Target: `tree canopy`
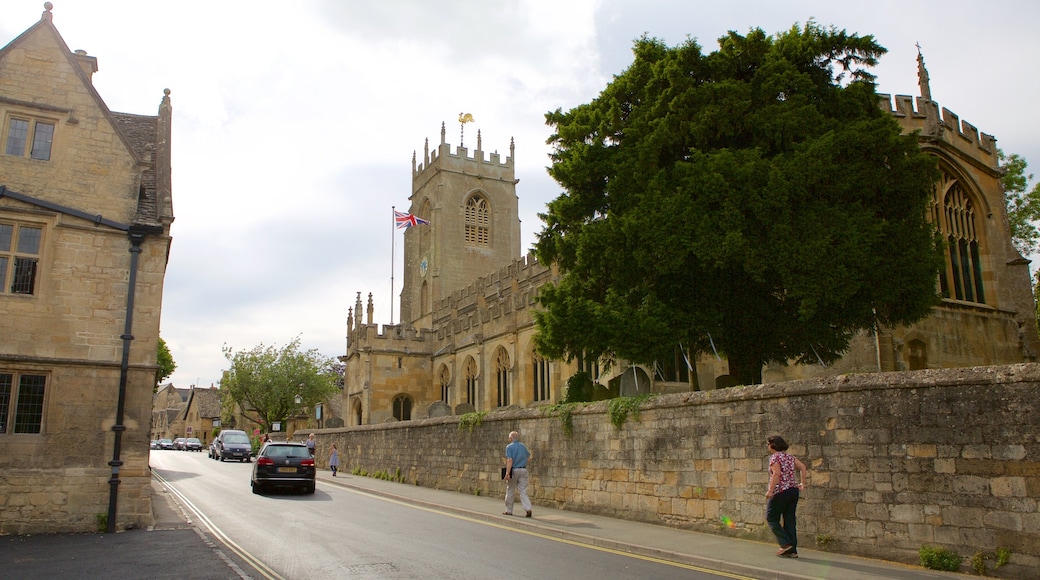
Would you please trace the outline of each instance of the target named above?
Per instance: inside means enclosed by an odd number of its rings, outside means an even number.
[[[225,372],[220,385],[223,405],[237,404],[245,416],[264,426],[264,430],[270,430],[274,422],[283,421],[301,409],[311,407],[326,400],[337,392],[340,384],[339,363],[335,359],[321,355],[317,350],[300,351],[300,338],[296,337],[281,349],[261,344],[247,351],[234,352],[231,348],[225,345],[223,349],[224,355],[231,364]],[[296,403],[296,396],[301,397],[301,403]]]
[[[1026,173],[1027,161],[1018,154],[1007,155],[998,148],[998,157],[1005,174],[1001,177],[1007,207],[1012,243],[1019,252],[1027,256],[1037,252],[1040,235],[1036,224],[1040,219],[1040,184],[1035,184],[1030,190],[1028,186],[1035,176]]]
[[[168,347],[163,339],[159,336],[157,350],[157,366],[155,386],[152,391],[157,389],[159,384],[164,380],[173,374],[176,368],[176,364]]]
[[[634,62],[590,103],[545,115],[553,132],[550,174],[565,191],[548,205],[535,248],[539,261],[560,266],[560,282],[545,287],[539,297],[536,345],[541,355],[568,360],[585,355],[647,364],[672,357],[677,347],[686,352],[716,352],[728,358],[731,373],[743,384],[759,383],[765,362],[833,362],[845,352],[853,335],[862,329],[918,321],[938,302],[935,285],[942,262],[941,243],[925,214],[938,174],[935,161],[919,149],[914,135],[902,135],[895,119],[881,111],[872,76],[866,70],[886,51],[870,36],[852,35],[811,22],[770,37],[758,28],[743,36],[732,31],[719,39],[719,49],[705,55],[694,39],[673,48],[646,36],[634,42]]]

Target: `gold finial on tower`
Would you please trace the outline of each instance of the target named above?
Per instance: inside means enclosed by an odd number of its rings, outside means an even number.
[[[464,147],[464,129],[465,123],[474,121],[472,114],[468,113],[463,113],[459,112],[460,132],[460,147]]]

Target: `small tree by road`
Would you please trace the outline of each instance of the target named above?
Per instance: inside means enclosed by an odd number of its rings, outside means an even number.
[[[285,420],[302,408],[308,408],[327,400],[339,391],[340,377],[335,373],[338,367],[336,359],[322,355],[315,349],[301,351],[298,336],[281,349],[261,344],[247,351],[235,351],[226,344],[223,349],[224,355],[230,363],[230,368],[225,371],[220,387],[226,410],[229,404],[237,404],[243,415],[261,425],[265,431],[271,431],[273,423]]]

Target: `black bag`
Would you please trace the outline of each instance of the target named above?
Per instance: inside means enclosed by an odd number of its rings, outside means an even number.
[[[501,478],[503,481],[506,477],[506,473],[507,469],[506,467],[502,467],[501,470]]]

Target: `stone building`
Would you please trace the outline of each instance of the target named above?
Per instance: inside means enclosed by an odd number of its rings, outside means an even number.
[[[558,402],[564,396],[565,382],[577,369],[576,364],[541,359],[533,350],[534,323],[531,311],[540,286],[555,276],[531,255],[520,255],[513,143],[506,158],[484,152],[479,131],[475,151],[448,145],[442,124],[440,143],[431,151],[428,142],[418,163],[413,155],[411,213],[431,223],[408,228],[404,235],[404,275],[399,324],[375,325],[371,293],[365,306],[360,292],[348,316],[345,388],[337,407],[348,426],[518,405],[522,407]],[[995,140],[932,100],[923,61],[919,56],[920,97],[881,95],[880,107],[895,116],[905,132],[919,131],[920,146],[937,158],[943,176],[936,189],[930,216],[948,243],[946,267],[936,281],[943,300],[931,317],[911,327],[884,328],[858,334],[845,357],[830,366],[770,365],[763,369],[764,383],[849,373],[975,366],[1035,361],[1040,348],[1027,260],[1011,245]],[[594,379],[610,392],[628,395],[710,389],[733,385],[726,360],[710,354],[687,358],[680,354],[651,368],[620,363],[601,376],[597,363],[585,365]]]
[[[49,2],[40,20],[0,50],[0,300],[0,533],[93,532],[103,520],[110,530],[151,524],[148,446],[162,295],[172,220],[170,165],[171,108],[168,93],[160,96],[157,116],[111,112],[91,83],[99,61],[82,50],[71,51],[53,24]]]
[[[179,436],[175,434],[178,420],[183,414],[191,389],[178,389],[171,383],[160,386],[153,396],[152,407],[151,432],[151,440],[157,440],[166,438],[173,439]]]

